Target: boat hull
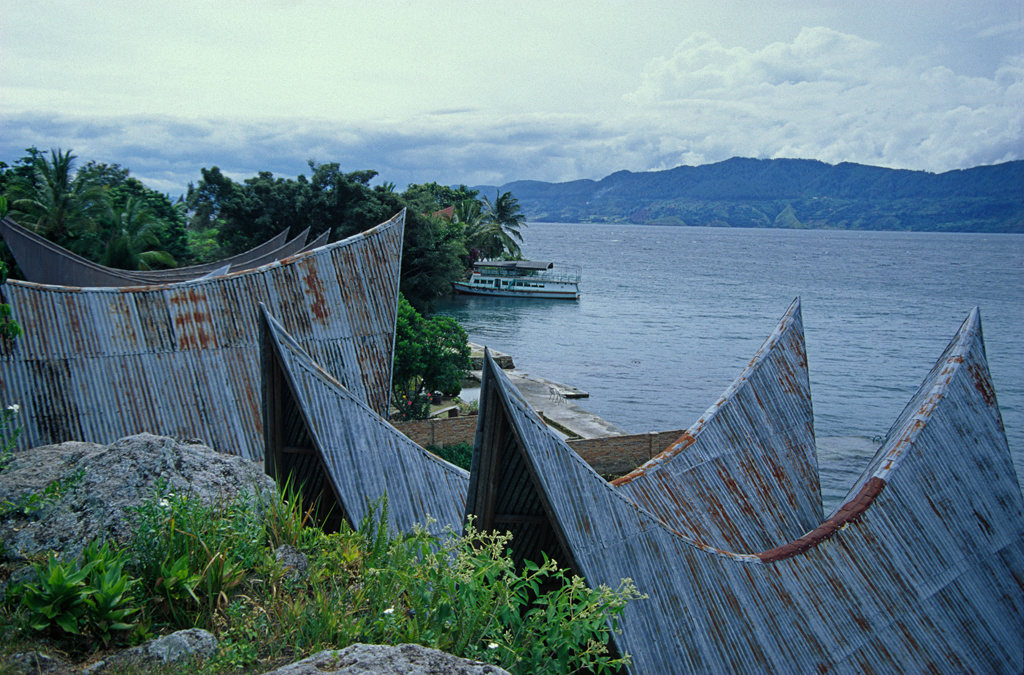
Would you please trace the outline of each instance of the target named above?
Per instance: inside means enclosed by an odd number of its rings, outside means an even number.
[[[454,292],[458,294],[498,297],[514,297],[579,300],[579,290],[573,285],[565,284],[563,288],[537,289],[501,289],[476,287],[463,282],[452,282]]]

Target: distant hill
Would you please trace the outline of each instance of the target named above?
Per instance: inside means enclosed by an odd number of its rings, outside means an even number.
[[[735,158],[704,166],[681,166],[670,170],[634,173],[627,171],[616,172],[600,180],[580,180],[563,183],[517,181],[500,186],[477,186],[482,195],[493,197],[496,190],[511,191],[519,201],[529,220],[554,222],[637,223],[711,226],[943,231],[1004,232],[1024,233],[1024,160],[935,174],[921,171],[899,170],[849,163],[833,165],[814,160]]]

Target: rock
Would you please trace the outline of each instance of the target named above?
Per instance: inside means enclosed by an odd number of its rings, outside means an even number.
[[[191,494],[207,502],[243,495],[263,494],[275,489],[273,480],[264,474],[262,466],[242,458],[219,453],[205,446],[147,434],[141,434],[120,439],[109,446],[78,442],[69,442],[17,452],[5,473],[0,474],[0,501],[18,502],[27,495],[40,493],[57,479],[71,482],[51,503],[45,503],[29,514],[10,513],[0,520],[0,539],[9,559],[32,556],[52,549],[65,557],[78,555],[86,543],[98,535],[121,543],[130,537],[136,521],[133,509],[153,494],[158,481],[163,480],[174,494]]]
[[[395,646],[355,644],[340,651],[329,650],[321,652],[297,662],[269,672],[264,675],[323,675],[327,674],[348,675],[508,675],[508,671],[493,665],[456,657],[441,651],[411,644],[404,644]]]
[[[39,673],[57,673],[69,669],[68,665],[53,657],[37,651],[18,653],[11,655],[5,663],[3,672],[15,675],[35,675]]]
[[[216,638],[210,633],[202,629],[192,628],[151,640],[137,647],[122,651],[92,665],[83,670],[83,675],[99,675],[113,668],[123,672],[127,669],[137,672],[144,672],[150,668],[188,659],[208,659],[215,654],[217,647]]]
[[[299,580],[305,577],[309,564],[308,557],[300,552],[292,546],[288,545],[281,545],[275,551],[275,559],[283,568],[292,570],[290,577],[293,580]]]

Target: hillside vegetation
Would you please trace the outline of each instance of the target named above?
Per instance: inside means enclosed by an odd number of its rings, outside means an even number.
[[[514,192],[529,220],[556,222],[634,223],[710,226],[940,231],[1024,232],[1024,160],[937,174],[845,163],[833,165],[813,160],[735,158],[715,164],[639,173],[619,171],[598,181],[580,180],[562,183],[519,181],[501,185],[500,190]],[[492,192],[497,188],[479,185],[480,192]]]

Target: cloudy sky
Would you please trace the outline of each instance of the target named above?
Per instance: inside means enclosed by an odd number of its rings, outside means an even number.
[[[562,181],[720,161],[733,156],[814,158],[833,163],[847,161],[937,172],[1024,158],[1024,4],[1019,0],[808,0],[742,2],[738,0],[450,1],[234,0],[165,2],[96,0],[0,0],[0,160],[12,163],[28,147],[73,149],[80,159],[120,163],[153,188],[176,195],[206,167],[215,166],[239,180],[265,169],[286,177],[308,172],[307,161],[339,162],[344,170],[373,169],[401,188],[411,182],[498,184],[521,179]]]

